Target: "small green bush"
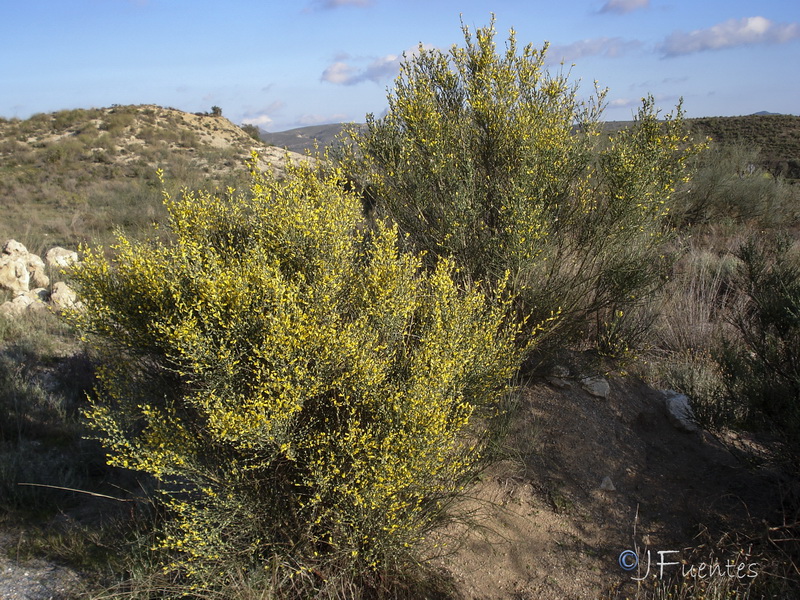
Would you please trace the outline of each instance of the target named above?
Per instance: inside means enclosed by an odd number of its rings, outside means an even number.
[[[115,107],[107,112],[99,126],[100,129],[105,131],[114,136],[118,136],[135,123],[135,113],[132,107]]]
[[[236,563],[238,569],[266,569],[275,555],[284,557],[301,570],[311,567],[324,574],[329,565],[352,565],[355,574],[389,568],[411,549],[465,482],[482,448],[481,420],[490,418],[520,361],[521,351],[515,348],[516,327],[508,325],[508,300],[486,295],[477,285],[462,289],[454,281],[454,265],[445,259],[426,271],[416,256],[400,253],[397,229],[382,222],[365,234],[357,196],[344,190],[342,173],[304,166],[289,168],[284,182],[256,173],[249,194],[185,193],[179,200],[167,199],[171,243],[131,241],[121,234],[111,261],[99,250],[88,250],[72,275],[87,309],[72,316],[105,352],[99,387],[88,416],[108,450],[111,464],[153,475],[173,518],[165,525],[159,546],[171,555],[171,565],[201,578]]]
[[[51,127],[53,132],[63,133],[65,131],[80,125],[98,116],[99,111],[95,109],[75,109],[59,111],[53,114]]]
[[[254,124],[246,123],[240,126],[243,131],[252,138],[258,142],[262,142],[260,135],[260,128]]]
[[[758,149],[740,144],[721,145],[715,144],[698,159],[696,170],[691,182],[675,196],[673,220],[680,225],[694,225],[728,221],[743,222],[754,221],[768,227],[784,227],[793,225],[797,221],[798,215],[794,200],[796,192],[780,178],[774,177],[760,166],[762,161]]]
[[[550,325],[560,325],[562,336],[579,334],[625,315],[659,285],[667,265],[662,250],[670,195],[684,174],[685,159],[697,150],[684,134],[681,110],[660,120],[651,98],[645,99],[633,126],[608,136],[600,134],[604,91],[593,100],[581,102],[568,74],[549,74],[544,67],[547,46],[539,50],[529,45],[519,50],[512,30],[504,52],[496,51],[494,23],[473,35],[464,26],[465,47],[453,46],[449,53],[422,48],[404,62],[389,101],[388,114],[380,120],[368,115],[366,128],[351,130],[349,144],[342,144],[338,158],[351,179],[365,192],[379,215],[391,215],[414,248],[426,252],[431,264],[439,257],[452,257],[469,279],[493,284],[510,272],[512,287],[519,295],[521,314],[532,314],[531,325],[557,315]]]
[[[44,161],[47,163],[62,166],[72,166],[77,161],[81,159],[86,149],[79,139],[66,138],[49,144],[44,151]]]
[[[738,334],[728,339],[719,353],[718,360],[723,371],[728,391],[738,404],[743,405],[751,422],[766,419],[767,423],[783,434],[794,457],[800,456],[800,265],[796,256],[791,251],[791,241],[788,236],[775,235],[766,239],[752,238],[741,246],[737,254],[742,261],[737,282],[743,300],[732,319]]]

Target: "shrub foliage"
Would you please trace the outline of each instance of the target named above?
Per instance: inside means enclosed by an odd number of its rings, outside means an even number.
[[[759,150],[740,144],[725,145],[713,145],[700,157],[691,183],[675,197],[673,218],[676,223],[684,225],[698,225],[711,223],[754,222],[767,227],[791,227],[798,219],[795,187],[788,184],[782,179],[774,177],[759,166],[761,160]]]
[[[202,573],[235,559],[239,567],[267,563],[270,557],[291,555],[300,564],[324,570],[325,560],[349,561],[360,569],[383,569],[415,543],[468,475],[481,449],[480,417],[490,415],[520,362],[520,351],[514,347],[515,326],[508,325],[508,300],[455,284],[452,263],[443,259],[431,270],[423,269],[417,256],[399,253],[397,229],[381,222],[367,233],[361,222],[359,198],[344,189],[341,173],[332,169],[297,165],[283,182],[255,171],[249,194],[186,193],[179,199],[166,198],[172,242],[132,241],[121,234],[110,260],[101,249],[86,251],[84,262],[73,272],[87,309],[72,316],[107,356],[88,417],[107,447],[111,464],[150,474],[156,481],[173,518],[166,523],[160,544],[187,573]]]
[[[416,249],[424,250],[432,263],[440,256],[452,257],[473,280],[498,281],[508,271],[526,314],[533,313],[532,324],[559,313],[555,323],[582,330],[590,317],[603,314],[616,315],[655,288],[663,274],[661,252],[668,201],[676,183],[683,177],[686,158],[697,150],[684,134],[681,108],[660,120],[651,97],[644,100],[633,126],[612,135],[603,135],[600,121],[605,93],[599,90],[593,100],[581,101],[568,73],[549,73],[545,68],[546,48],[518,47],[512,30],[504,52],[496,51],[494,23],[473,35],[464,25],[465,47],[453,46],[449,53],[422,47],[405,61],[389,98],[389,112],[380,120],[368,115],[366,128],[350,132],[351,143],[343,145],[340,160],[350,177],[372,198],[379,215],[391,215]]]
[[[743,298],[731,319],[738,336],[729,336],[718,355],[729,393],[744,409],[752,422],[764,418],[783,435],[796,469],[800,448],[800,265],[795,254],[791,252],[792,243],[787,235],[774,234],[765,239],[753,237],[740,247],[737,254],[741,261],[736,284]]]

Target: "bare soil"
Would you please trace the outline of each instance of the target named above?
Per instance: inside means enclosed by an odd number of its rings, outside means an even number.
[[[635,597],[643,585],[631,578],[645,576],[647,550],[651,550],[650,586],[659,572],[657,551],[675,550],[663,562],[683,561],[684,566],[664,566],[664,580],[682,577],[682,570],[701,560],[742,562],[743,557],[719,555],[730,550],[713,548],[711,542],[764,521],[776,522],[779,505],[775,490],[778,474],[768,466],[762,447],[730,433],[716,437],[703,430],[693,433],[677,430],[667,418],[663,394],[635,378],[610,375],[610,397],[597,399],[582,389],[577,377],[536,382],[523,387],[519,415],[510,439],[516,458],[494,465],[470,491],[470,498],[459,506],[464,519],[429,541],[443,555],[435,561],[454,579],[464,599],[574,599]],[[641,570],[624,571],[617,562],[622,551],[631,549],[638,553]],[[731,582],[744,587],[752,580],[746,576]],[[609,477],[614,490],[602,489],[604,479]]]

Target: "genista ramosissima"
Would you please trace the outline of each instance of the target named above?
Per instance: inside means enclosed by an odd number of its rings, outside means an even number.
[[[166,241],[134,241],[121,234],[109,260],[101,249],[85,250],[83,262],[72,272],[86,309],[71,315],[105,358],[87,416],[107,448],[111,464],[152,475],[169,511],[159,543],[171,567],[190,575],[224,571],[226,563],[263,570],[278,555],[300,568],[325,572],[329,560],[361,569],[384,569],[416,543],[464,483],[481,451],[481,422],[490,416],[508,388],[521,356],[514,343],[518,328],[509,324],[509,301],[501,285],[495,295],[454,282],[453,262],[442,258],[433,268],[422,268],[420,257],[399,251],[397,228],[381,221],[371,230],[362,223],[359,198],[346,190],[341,172],[328,166],[290,166],[285,181],[254,171],[250,193],[184,193],[179,199],[165,198],[170,217]]]
[[[535,325],[555,314],[548,327],[558,327],[561,334],[603,335],[592,323],[623,314],[658,287],[667,265],[662,254],[669,200],[675,186],[684,176],[685,159],[700,150],[685,135],[681,109],[660,119],[652,98],[644,99],[632,126],[606,135],[601,121],[606,92],[598,89],[594,98],[581,100],[568,72],[545,69],[547,48],[518,47],[513,29],[502,53],[496,50],[494,21],[473,34],[463,26],[465,44],[446,51],[421,47],[405,60],[388,100],[390,109],[382,119],[368,116],[367,127],[350,131],[350,144],[344,144],[338,158],[349,177],[368,193],[378,215],[390,215],[415,248],[426,252],[427,261],[450,256],[467,276],[490,283],[510,277],[510,286],[518,294],[520,314],[533,314],[528,324]]]

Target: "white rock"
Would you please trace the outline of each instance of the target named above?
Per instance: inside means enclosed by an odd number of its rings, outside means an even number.
[[[11,256],[20,255],[27,255],[28,251],[26,247],[18,241],[10,239],[4,243],[3,248],[3,253]]]
[[[606,491],[616,491],[616,488],[611,480],[610,476],[605,476],[600,485],[600,489]]]
[[[50,297],[50,301],[57,310],[61,310],[76,307],[77,301],[77,295],[65,282],[58,282],[54,284]]]
[[[32,269],[29,264],[28,268],[30,275],[30,281],[29,285],[35,288],[43,288],[49,285],[50,281],[48,276],[44,272],[44,268],[36,268]],[[34,254],[29,256],[35,256]]]
[[[566,389],[571,387],[570,381],[563,379],[557,377],[549,376],[546,377],[546,381],[553,386],[560,389]]]
[[[610,391],[610,384],[602,377],[596,376],[598,377],[589,377],[581,380],[581,385],[585,391],[586,391],[591,395],[600,398],[608,398]]]
[[[12,239],[5,242],[0,260],[0,287],[16,293],[26,292],[32,287],[46,287],[49,283],[49,279],[44,272],[44,263],[39,256],[29,253],[24,245]]]
[[[5,302],[0,306],[0,313],[7,317],[17,317],[22,315],[27,310],[29,306],[35,302],[28,294],[22,294],[15,297],[13,300]]]
[[[25,261],[20,258],[16,255],[13,256],[4,254],[0,259],[0,288],[6,289],[15,293],[23,293],[28,291],[30,286],[30,273],[27,268]]]
[[[686,432],[693,432],[699,429],[690,405],[689,397],[683,394],[671,390],[667,390],[663,392],[665,399],[665,404],[668,418],[675,427]]]
[[[34,288],[47,287],[50,283],[48,278],[44,271],[45,267],[45,263],[43,261],[37,254],[28,253],[20,256],[25,262],[30,275],[30,286]]]
[[[52,268],[61,268],[68,267],[77,262],[78,262],[78,253],[58,246],[52,248],[46,252],[44,259],[47,265]]]

